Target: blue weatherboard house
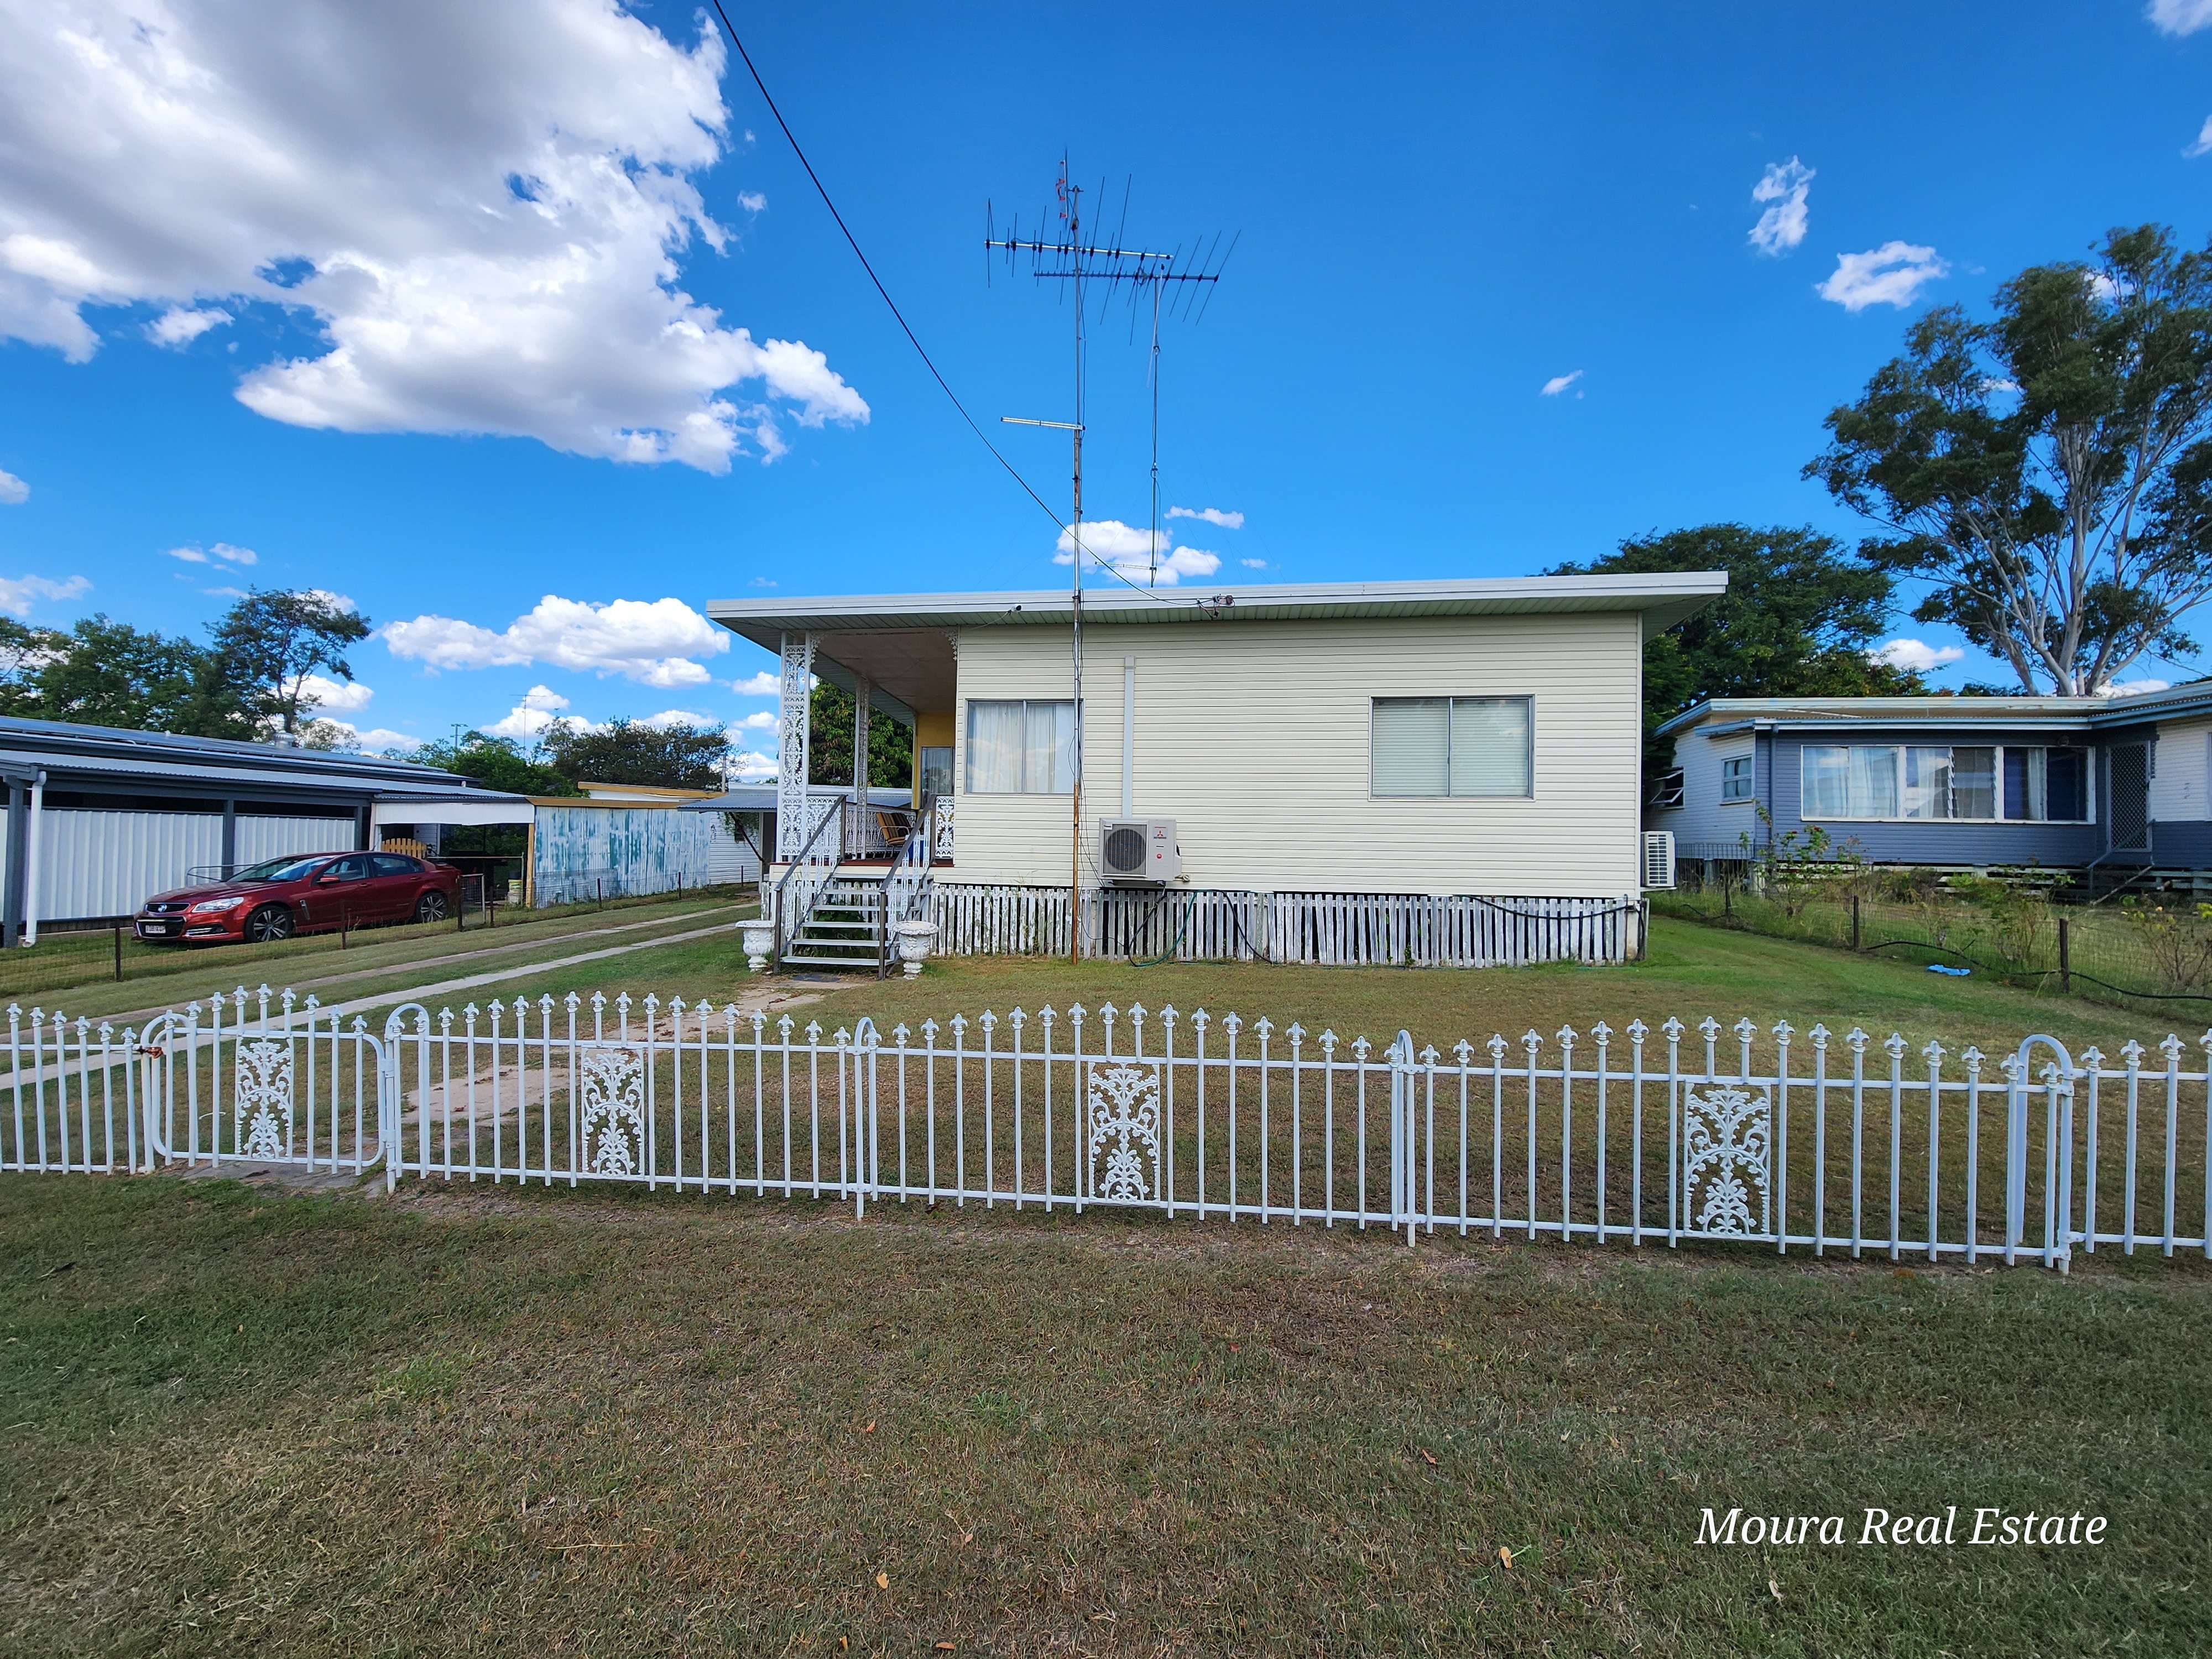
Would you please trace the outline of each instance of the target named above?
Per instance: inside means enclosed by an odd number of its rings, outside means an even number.
[[[1673,832],[1678,859],[1735,860],[1783,836],[1818,829],[1874,863],[1962,868],[2036,865],[2084,873],[2095,885],[2111,879],[2185,878],[2188,886],[2212,886],[2212,680],[2151,694],[2112,698],[1966,697],[1717,699],[1694,706],[1659,728],[1674,744],[1674,769],[1660,777],[1647,805],[1647,828]]]

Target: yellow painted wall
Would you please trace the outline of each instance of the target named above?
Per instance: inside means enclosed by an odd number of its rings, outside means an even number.
[[[920,807],[921,750],[926,747],[954,747],[956,723],[952,712],[930,713],[915,711],[914,732],[914,755],[912,773],[915,807]]]

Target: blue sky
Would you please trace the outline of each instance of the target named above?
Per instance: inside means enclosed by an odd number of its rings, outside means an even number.
[[[710,598],[1059,584],[1053,526],[963,428],[854,262],[744,73],[685,4],[302,5],[238,23],[206,7],[56,0],[0,25],[0,601],[37,623],[98,611],[145,626],[197,631],[249,581],[341,592],[385,631],[354,654],[359,691],[327,711],[386,744],[476,726],[685,712],[762,726],[761,653],[700,624]],[[1980,304],[2022,264],[2081,255],[2108,227],[2156,220],[2202,244],[2212,155],[2190,155],[2212,115],[2212,0],[2076,4],[1775,6],[732,8],[750,49],[860,241],[954,386],[1049,501],[1066,503],[1065,440],[994,422],[1070,411],[1069,314],[1024,278],[984,280],[984,202],[1034,221],[1065,152],[1135,239],[1170,246],[1219,231],[1242,239],[1205,320],[1164,331],[1162,501],[1234,519],[1171,521],[1196,583],[1520,574],[1604,552],[1625,536],[1725,518],[1863,532],[1800,474],[1829,407],[1852,396],[1927,303]],[[1121,311],[1093,327],[1086,516],[1145,522],[1150,433],[1144,352]],[[1838,261],[1897,243],[1905,305],[1838,303]],[[1939,668],[1937,684],[1998,675],[1970,659]],[[1899,618],[1899,636],[1954,643]]]

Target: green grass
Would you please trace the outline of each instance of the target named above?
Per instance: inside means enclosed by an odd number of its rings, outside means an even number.
[[[222,1183],[4,1178],[0,1202],[0,1651],[49,1654],[935,1653],[1206,1654],[2159,1655],[2203,1652],[2212,1638],[2202,1589],[2212,1520],[2212,1279],[2199,1267],[2098,1261],[2063,1280],[2036,1271],[1925,1273],[1770,1257],[1455,1243],[1115,1219],[878,1212],[859,1224],[832,1206],[452,1190],[379,1200],[280,1196]],[[1951,1503],[2107,1516],[2099,1548],[1699,1547],[1701,1510],[1817,1515],[1939,1510]]]
[[[1879,1041],[1899,1030],[1916,1049],[1934,1036],[1954,1053],[1973,1042],[1992,1055],[2011,1049],[2030,1030],[2057,1034],[2077,1054],[2094,1042],[2110,1057],[2130,1037],[2149,1045],[2176,1029],[2201,1058],[2185,1016],[2138,1013],[1975,978],[1951,979],[1893,961],[1659,918],[1646,962],[1605,968],[1573,965],[1469,970],[1316,968],[1228,963],[1132,965],[1008,957],[936,958],[915,981],[853,975],[828,988],[769,975],[764,982],[820,1001],[801,1015],[833,1028],[868,1014],[887,1036],[897,1023],[993,1011],[1112,1003],[1259,1018],[1387,1042],[1401,1027],[1443,1050],[1463,1036],[1480,1044],[1498,1032],[1515,1043],[1530,1028],[1549,1038],[1565,1024],[1583,1031],[1601,1018],[1618,1034],[1638,1017],[1655,1028],[1671,1015],[1692,1026],[1710,1014],[1728,1025],[1747,1015],[1764,1030],[1786,1018],[1800,1035],[1824,1021],[1838,1037],[1856,1024]],[[747,972],[735,930],[721,935],[511,982],[498,988],[504,998],[620,991],[725,1001],[764,981]]]
[[[270,945],[195,947],[125,945],[129,976],[123,981],[82,975],[70,936],[52,936],[31,951],[0,952],[0,964],[14,975],[13,989],[0,989],[0,1002],[64,1009],[71,1018],[99,1018],[119,1012],[168,1006],[265,983],[278,992],[289,985],[316,992],[323,1004],[635,940],[664,926],[672,933],[703,924],[739,901],[735,891],[711,890],[684,897],[610,902],[603,911],[591,905],[501,915],[495,927],[458,931],[449,924],[396,926],[355,932],[342,951],[337,935],[317,935]],[[126,954],[136,950],[154,961],[142,969],[132,967]],[[106,935],[100,935],[101,952],[110,949]]]

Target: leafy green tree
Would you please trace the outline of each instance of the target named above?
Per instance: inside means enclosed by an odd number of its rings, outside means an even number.
[[[2146,653],[2173,659],[2196,649],[2179,623],[2188,609],[2212,594],[2212,252],[2178,252],[2171,231],[2151,225],[2110,232],[2094,260],[2031,267],[1999,289],[1993,318],[1978,323],[1958,306],[1932,310],[1907,328],[1905,354],[1877,370],[1856,403],[1833,410],[1826,423],[1833,441],[1804,469],[1837,498],[1888,531],[1862,550],[1884,569],[1931,584],[1915,618],[1951,623],[2010,666],[2023,690],[2093,696]]]
[[[728,737],[719,724],[651,726],[619,719],[603,728],[580,730],[556,725],[547,731],[542,747],[550,763],[568,780],[672,788],[720,789],[723,782],[723,763],[729,749]]]
[[[450,739],[425,744],[410,757],[415,761],[472,778],[490,788],[510,793],[551,796],[576,796],[582,792],[552,766],[526,753],[514,740],[457,727]]]
[[[354,676],[345,654],[348,647],[370,636],[368,620],[328,594],[315,591],[255,591],[234,603],[214,633],[213,651],[222,662],[225,677],[246,691],[258,714],[289,734],[296,734],[303,714],[312,714],[315,701],[304,690],[307,677],[321,672],[349,683]]]
[[[255,733],[253,711],[228,680],[217,657],[190,640],[131,628],[98,613],[76,623],[67,633],[37,629],[27,652],[36,660],[25,675],[21,712],[46,719],[204,736],[250,739]]]
[[[817,681],[810,697],[809,783],[850,785],[853,775],[853,738],[855,715],[854,695],[824,681]],[[912,730],[879,710],[871,709],[869,729],[869,780],[871,787],[910,787],[913,762]]]
[[[1649,765],[1656,770],[1672,763],[1650,735],[1666,720],[1701,701],[1717,697],[1911,695],[1925,690],[1918,675],[1871,659],[1893,609],[1893,579],[1884,568],[1851,555],[1838,542],[1810,530],[1723,523],[1624,540],[1616,553],[1585,564],[1561,565],[1553,574],[1621,574],[1721,569],[1729,573],[1729,590],[1720,599],[1668,631],[1647,640],[1644,648],[1644,715]]]

